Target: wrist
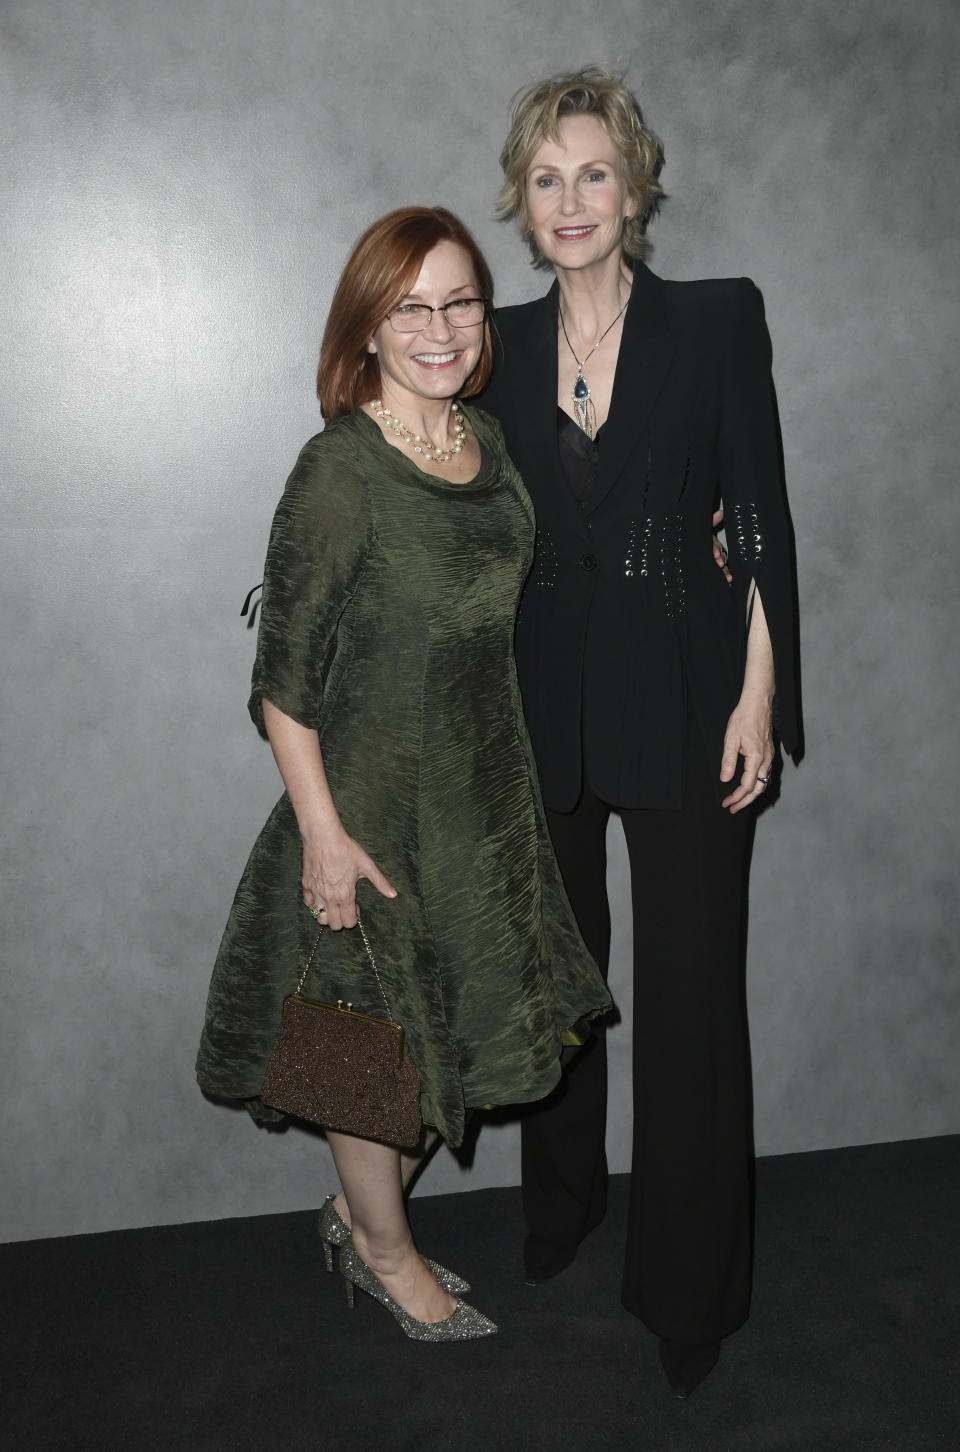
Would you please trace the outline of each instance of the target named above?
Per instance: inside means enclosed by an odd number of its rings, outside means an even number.
[[[741,703],[762,708],[768,711],[772,710],[775,694],[775,685],[771,679],[751,679],[749,673],[744,680],[740,699]]]
[[[343,835],[343,828],[337,815],[335,811],[328,813],[312,814],[304,819],[298,815],[298,826],[303,846],[307,849],[325,846]]]

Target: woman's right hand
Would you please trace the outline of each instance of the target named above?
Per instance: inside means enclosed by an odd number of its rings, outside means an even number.
[[[303,867],[302,874],[303,900],[309,908],[318,910],[318,922],[336,931],[357,925],[356,884],[360,876],[369,880],[385,897],[394,898],[397,893],[362,847],[347,835],[342,825],[328,785],[317,731],[290,718],[265,696],[262,703],[265,726],[300,829]]]
[[[395,898],[397,892],[362,847],[340,828],[316,837],[303,839],[303,861],[302,882],[304,903],[312,909],[319,909],[318,922],[334,931],[355,926],[358,919],[356,901],[356,884],[359,878],[367,878],[384,897]]]

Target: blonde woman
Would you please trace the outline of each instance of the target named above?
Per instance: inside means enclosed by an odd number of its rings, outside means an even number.
[[[750,280],[664,283],[642,261],[645,227],[659,199],[660,148],[629,91],[607,71],[588,70],[539,82],[521,95],[503,151],[500,214],[519,223],[535,267],[554,272],[554,284],[541,300],[497,312],[502,349],[481,405],[500,418],[510,452],[533,499],[538,523],[536,557],[522,597],[517,630],[517,666],[554,847],[582,934],[605,972],[610,933],[605,877],[605,833],[611,810],[621,816],[631,861],[634,929],[634,1154],[622,1301],[658,1335],[667,1380],[686,1397],[715,1366],[722,1341],[748,1314],[751,1269],[750,1090],[743,970],[746,863],[755,807],[769,786],[775,762],[774,723],[787,750],[798,742],[791,562],[766,335],[759,295]],[[528,1280],[536,1283],[562,1271],[606,1209],[606,1061],[602,1035],[573,1063],[564,1086],[523,1122],[523,1193],[529,1233],[525,1249]],[[725,512],[732,580],[714,566],[710,520],[718,504]]]

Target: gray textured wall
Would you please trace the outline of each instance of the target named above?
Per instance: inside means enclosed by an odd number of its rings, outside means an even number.
[[[300,1131],[271,1136],[198,1096],[191,1068],[209,968],[244,856],[279,786],[243,709],[252,649],[237,607],[259,575],[271,510],[300,443],[320,425],[310,383],[327,300],[347,247],[370,218],[406,201],[443,201],[469,219],[492,261],[502,301],[539,292],[518,239],[490,219],[509,97],[531,75],[596,59],[623,65],[666,144],[669,205],[654,232],[654,267],[669,277],[750,273],[767,298],[801,568],[809,755],[760,824],[753,877],[750,976],[759,1150],[793,1150],[958,1130],[956,769],[957,437],[957,163],[949,89],[958,64],[957,10],[948,0],[609,3],[591,10],[547,0],[479,0],[452,13],[442,0],[407,5],[276,0],[5,0],[2,6],[3,402],[3,968],[1,1088],[5,1125],[2,1235],[15,1238],[312,1206],[333,1180],[324,1147]],[[428,1192],[517,1180],[516,1127],[484,1131],[471,1174],[442,1153],[423,1188]],[[613,1036],[612,1164],[625,1169],[629,1139],[627,1026]],[[624,987],[629,946],[625,858],[614,833],[615,984]]]

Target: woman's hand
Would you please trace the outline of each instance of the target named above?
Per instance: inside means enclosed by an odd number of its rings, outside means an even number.
[[[713,534],[712,539],[713,555],[716,563],[723,573],[727,583],[732,583],[733,576],[727,565],[727,552],[721,544],[717,535],[717,531],[723,524],[724,513],[722,506],[713,514],[712,519]]]
[[[738,785],[723,801],[722,805],[734,815],[755,801],[765,790],[775,757],[772,729],[772,697],[765,692],[745,690],[727,724],[720,776],[722,782],[732,782],[739,757],[743,758],[743,770]]]
[[[749,624],[744,681],[739,701],[729,719],[725,735],[720,777],[722,782],[732,782],[739,758],[743,757],[744,765],[740,780],[734,790],[723,800],[722,805],[734,814],[756,801],[766,788],[775,757],[772,727],[772,711],[775,692],[775,680],[772,648],[760,593],[753,580],[748,595],[747,607]]]
[[[341,828],[313,838],[304,838],[302,882],[304,903],[313,910],[318,910],[317,921],[334,931],[355,926],[358,919],[356,900],[356,884],[359,878],[366,878],[387,898],[397,897],[396,891],[361,846]]]
[[[397,897],[397,893],[362,847],[347,834],[338,816],[326,777],[317,731],[306,727],[286,715],[267,698],[262,699],[265,727],[297,819],[302,845],[303,866],[302,875],[303,900],[321,923],[335,931],[357,925],[356,884],[360,876],[369,880],[386,898]]]

